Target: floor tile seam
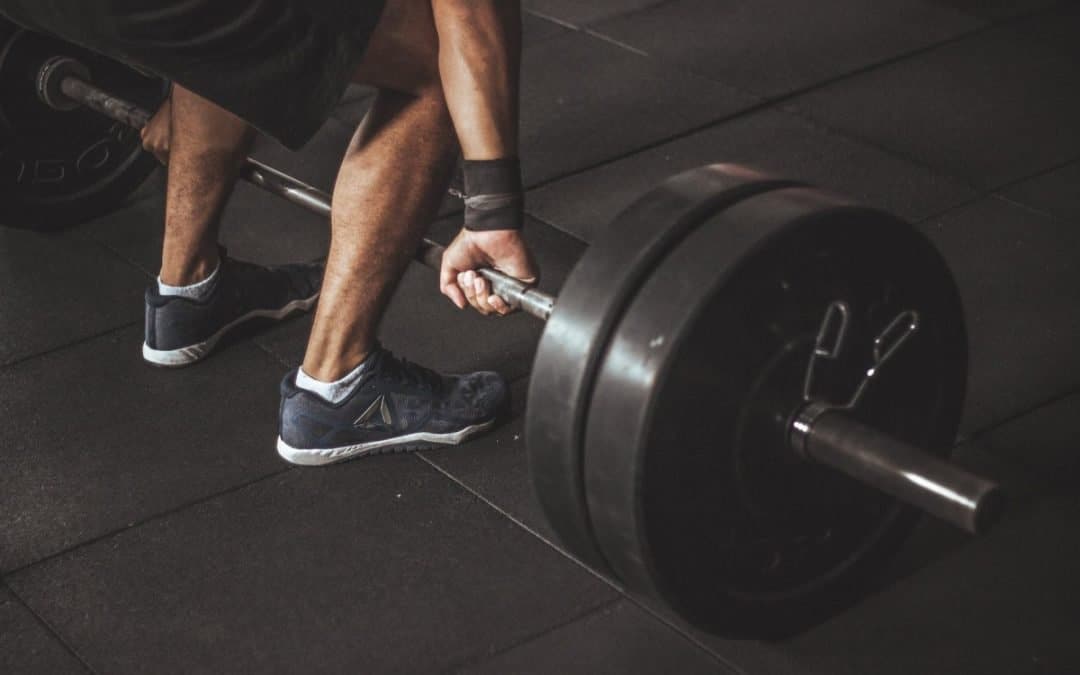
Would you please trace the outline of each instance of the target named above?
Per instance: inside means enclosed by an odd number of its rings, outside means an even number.
[[[1066,388],[1018,411],[1014,412],[966,434],[962,443],[957,444],[956,448],[977,445],[999,430],[1015,422],[1053,406],[1075,396],[1080,392],[1080,388],[1074,385]]]
[[[284,466],[271,472],[208,494],[196,498],[153,514],[132,523],[75,543],[62,549],[7,570],[0,570],[0,575],[5,580],[16,576],[30,569],[55,559],[155,521],[163,519],[202,504],[239,491],[262,482],[273,479],[295,470],[297,466]],[[530,376],[526,374],[512,380],[512,385]],[[449,477],[448,473],[439,469],[439,472]],[[263,351],[267,350],[260,345]]]
[[[1080,164],[1080,157],[1074,157],[1014,179],[995,187],[988,191],[988,195],[996,197],[1007,203],[1055,220],[1069,224],[1075,224],[1068,220],[1058,215],[1054,212],[1043,208],[1022,197],[1016,197],[1008,195],[1008,191],[1026,182],[1039,179],[1059,170],[1069,167],[1075,164]]]
[[[564,30],[575,31],[581,31],[581,27],[565,20],[545,13],[541,11],[522,7],[522,15],[529,15],[538,20],[553,24]],[[541,39],[531,38],[528,43],[523,45],[523,49],[527,50],[561,36],[562,32],[557,31]]]
[[[1025,202],[1012,198],[997,191],[987,194],[988,198],[995,199],[1011,206],[1041,217],[1061,223],[1069,225],[1076,225],[1077,223],[1061,217],[1052,212]]]
[[[569,179],[681,140],[694,135],[766,110],[772,110],[796,116],[846,138],[888,153],[892,156],[932,169],[945,177],[955,177],[966,185],[971,182],[915,158],[905,156],[894,149],[826,125],[822,121],[788,105],[791,101],[813,91],[919,54],[983,33],[994,26],[988,25],[980,26],[941,42],[919,48],[863,67],[823,81],[776,96],[764,97],[759,93],[751,92],[715,78],[704,77],[696,72],[692,75],[721,85],[735,92],[755,99],[754,103],[694,127],[648,142],[581,167],[530,183],[526,188],[531,191],[543,188],[563,180]],[[671,64],[655,59],[667,68]],[[678,68],[679,72],[685,72],[684,68]]]
[[[978,191],[971,196],[920,218],[912,220],[913,224],[923,226],[982,201],[997,201],[1067,226],[1072,226],[1076,223],[1055,213],[1036,207],[1029,203],[1017,200],[1001,193],[997,190]]]
[[[1007,17],[991,17],[960,9],[954,9],[958,14],[978,22],[970,29],[951,36],[892,56],[831,77],[825,80],[777,95],[743,89],[721,79],[655,56],[644,50],[625,43],[595,27],[598,23],[646,12],[677,0],[660,0],[654,4],[625,13],[603,18],[586,27],[578,28],[592,35],[640,55],[652,58],[661,64],[718,83],[742,93],[771,102],[782,102],[846,79],[920,55],[927,52],[959,42],[991,30],[1024,23],[1041,15],[1056,11],[1069,5],[1071,0],[1058,0],[1044,7],[1037,7]]]
[[[417,454],[418,459],[428,464],[473,497],[537,539],[564,558],[589,574],[612,590],[622,599],[627,599],[692,643],[714,660],[726,668],[734,675],[748,675],[744,670],[721,654],[711,649],[695,636],[678,625],[649,607],[639,602],[625,589],[613,580],[606,577],[573,556],[557,544],[457,477],[434,460],[423,454]]]
[[[540,190],[561,181],[577,177],[590,172],[616,163],[709,130],[721,125],[753,114],[773,106],[769,103],[759,101],[748,106],[673,134],[637,145],[625,151],[619,152],[577,168],[529,183],[525,188],[529,191]]]
[[[36,611],[15,589],[8,587],[14,603],[20,606],[33,617],[36,622],[74,658],[78,661],[85,671],[94,675],[99,674],[74,646],[43,616]]]
[[[530,8],[524,8],[523,12],[531,15],[539,19],[548,21],[568,30],[577,31],[581,31],[581,26],[556,16],[546,13],[542,11]]]
[[[921,170],[927,171],[940,178],[950,180],[971,191],[985,195],[992,191],[992,187],[981,185],[969,177],[955,172],[947,167],[939,166],[917,156],[909,154],[873,139],[851,131],[843,129],[828,123],[806,111],[786,104],[788,102],[779,102],[775,109],[776,112],[794,117],[808,124],[816,130],[876,151]]]
[[[985,196],[990,192],[951,172],[872,141],[830,126],[797,110],[789,109],[778,103],[766,102],[752,107],[694,129],[637,147],[632,150],[556,176],[528,185],[527,192],[538,192],[562,181],[576,178],[588,173],[678,142],[699,133],[704,133],[728,123],[763,112],[771,112],[796,118],[811,125],[816,130],[878,152],[944,179],[952,180],[976,194],[978,198],[967,198],[922,218],[918,222],[935,217]],[[587,245],[590,243],[577,234],[543,217],[530,207],[526,198],[526,211],[529,216]],[[721,162],[725,160],[718,157],[716,161]]]
[[[583,28],[582,32],[592,37],[641,57],[653,60],[666,68],[671,68],[671,64],[661,59],[655,57],[645,50],[629,44],[611,36],[594,30],[590,28]],[[685,71],[685,74],[704,79],[699,73],[691,72],[686,69],[675,69]],[[740,93],[749,93],[743,91],[739,88],[733,87],[725,83],[720,83],[727,87],[734,89]]]
[[[1047,167],[1041,168],[1023,176],[1015,178],[993,187],[993,191],[1000,192],[1015,187],[1020,184],[1032,180],[1037,179],[1074,164],[1080,164],[1080,155],[1058,162]]]
[[[92,232],[87,232],[85,241],[97,246],[116,259],[131,267],[148,278],[148,280],[155,280],[158,274],[145,268],[137,261],[128,257],[122,252],[109,243],[99,238]]]
[[[937,166],[857,134],[832,126],[808,112],[793,105],[795,99],[840,82],[945,47],[980,36],[985,33],[1019,24],[1068,5],[1070,0],[1061,0],[1044,8],[1037,8],[1008,19],[999,21],[983,18],[986,23],[940,42],[910,51],[793,92],[767,100],[779,111],[796,116],[834,134],[869,146],[908,162],[931,169],[945,177],[953,178],[974,189],[984,192],[996,191],[1077,161],[1076,157],[1062,162],[1047,169],[1042,169],[1022,178],[1014,178],[998,185],[978,185],[969,178],[954,173],[946,168]]]
[[[645,12],[665,4],[668,4],[676,0],[654,0],[654,1],[642,7],[625,11],[613,13],[609,15],[603,15],[593,20],[578,24],[554,15],[548,14],[542,11],[531,8],[526,9],[525,11],[538,17],[551,21],[569,29],[581,31],[600,23],[618,18],[626,17]]]
[[[15,578],[47,563],[157,521],[163,520],[172,516],[250,487],[277,478],[295,470],[295,466],[287,466],[211,493],[206,494],[144,517],[129,524],[72,544],[62,549],[7,570],[0,570],[5,579],[10,580]],[[14,587],[9,586],[14,593]]]
[[[467,669],[490,661],[519,647],[532,643],[571,625],[587,620],[612,608],[625,600],[620,597],[615,597],[585,609],[568,618],[556,622],[515,640],[511,640],[508,644],[497,647],[494,651],[479,653],[466,657],[459,662],[450,665],[444,671],[447,675],[461,673]]]
[[[0,371],[11,368],[44,357],[76,348],[92,341],[129,329],[134,326],[141,324],[141,320],[132,320],[68,342],[36,352],[19,357],[10,361],[0,363]]]
[[[626,44],[596,28],[587,29],[587,33],[633,52],[651,59],[661,66],[718,84],[743,94],[762,100],[766,103],[781,103],[857,76],[890,66],[903,61],[980,35],[1004,25],[983,17],[971,17],[965,14],[969,18],[975,19],[978,23],[969,29],[961,31],[951,36],[909,49],[875,61],[830,76],[822,80],[787,91],[773,94],[744,88],[693,67],[661,57],[645,50]],[[664,0],[664,2],[672,2],[676,0]]]
[[[624,592],[624,597],[630,602],[659,622],[663,624],[692,643],[722,666],[730,671],[731,675],[752,675],[751,673],[720,652],[709,645],[678,623],[671,617],[644,603],[632,595]]]
[[[270,357],[274,361],[285,368],[289,371],[298,367],[297,364],[291,362],[283,355],[278,353],[272,348],[262,343],[260,334],[252,337],[251,341],[262,351]]]

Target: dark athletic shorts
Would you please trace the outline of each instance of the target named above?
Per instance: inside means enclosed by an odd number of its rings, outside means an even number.
[[[33,30],[45,32],[165,77],[224,107],[294,150],[304,145],[325,122],[358,67],[385,0],[0,0],[0,13]]]

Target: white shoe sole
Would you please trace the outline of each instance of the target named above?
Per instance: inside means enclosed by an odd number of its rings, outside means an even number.
[[[205,341],[172,350],[159,350],[151,348],[144,342],[142,349],[143,359],[153,365],[167,367],[178,367],[192,364],[205,358],[228,331],[240,324],[255,318],[265,318],[280,320],[295,312],[309,310],[317,301],[319,294],[317,293],[309,298],[292,301],[277,310],[254,310],[237,318],[220,329]]]
[[[421,432],[371,442],[326,449],[295,449],[279,437],[277,441],[277,449],[280,456],[290,463],[305,466],[321,466],[369,455],[396,452],[402,452],[427,449],[441,445],[456,445],[493,427],[494,419],[484,423],[470,426],[456,432],[445,434]]]

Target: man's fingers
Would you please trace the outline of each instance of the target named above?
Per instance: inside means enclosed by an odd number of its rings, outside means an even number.
[[[467,304],[467,300],[461,290],[455,282],[442,286],[442,293],[446,296],[460,309],[464,309]]]
[[[478,306],[484,309],[486,314],[492,311],[493,309],[489,302],[489,291],[487,279],[480,275],[476,275],[473,283]]]
[[[493,294],[489,296],[489,303],[494,310],[499,314],[504,316],[512,312],[512,308],[498,295]]]
[[[475,287],[474,283],[475,275],[471,270],[458,274],[458,286],[463,292],[470,306],[479,311],[483,311],[477,304],[475,292]]]
[[[474,273],[470,271],[459,273],[457,283],[459,287],[463,292],[467,300],[470,304],[474,304],[475,300],[475,288],[473,284]]]
[[[487,282],[484,279],[471,270],[465,272],[461,275],[459,284],[466,296],[471,306],[477,311],[485,315],[490,314],[492,310],[485,301],[481,301],[479,291],[485,288],[485,286],[481,286],[480,282]]]
[[[451,266],[444,264],[440,272],[440,288],[442,293],[446,296],[460,309],[464,309],[468,301],[458,285],[458,280],[459,272]]]

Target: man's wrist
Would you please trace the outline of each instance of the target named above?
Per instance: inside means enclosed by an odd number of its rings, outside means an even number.
[[[463,164],[465,188],[465,208],[464,225],[467,230],[477,232],[504,230],[520,230],[524,223],[524,198],[519,160],[515,157],[489,160],[466,160]]]
[[[521,240],[523,236],[522,230],[505,228],[501,229],[481,230],[470,230],[465,227],[464,232],[472,241],[495,242],[495,243],[512,240]]]

